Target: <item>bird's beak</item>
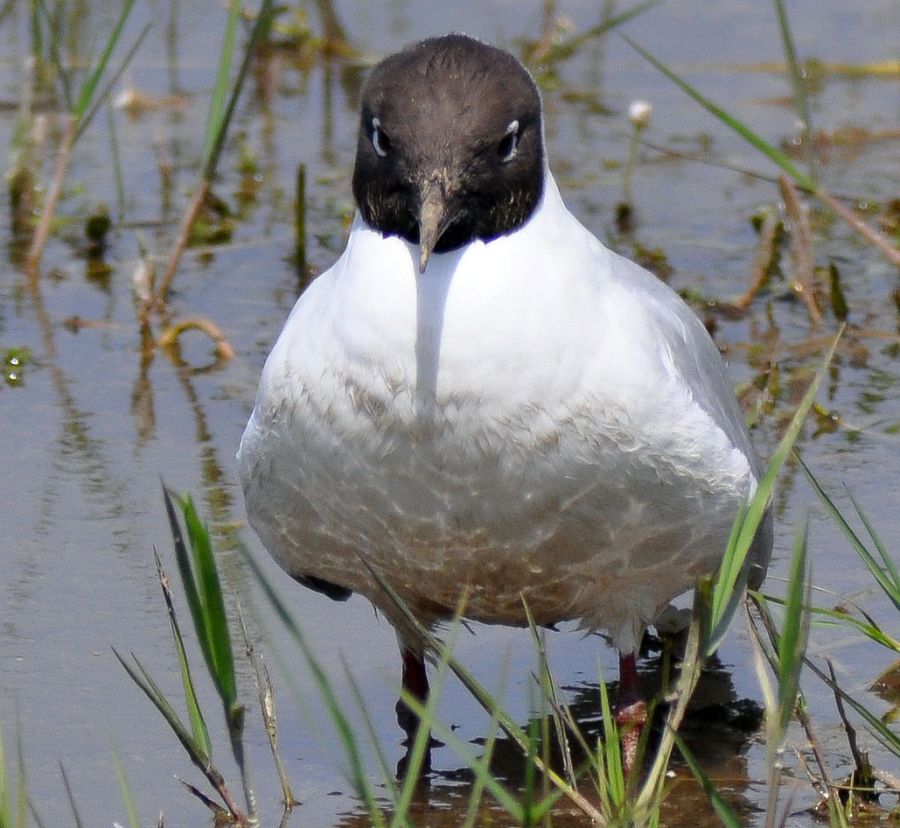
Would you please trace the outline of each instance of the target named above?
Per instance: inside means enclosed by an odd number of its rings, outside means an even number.
[[[422,186],[420,192],[419,223],[419,237],[420,255],[419,268],[421,274],[425,272],[432,251],[449,224],[451,218],[448,208],[448,200],[442,178],[435,176],[426,181]]]

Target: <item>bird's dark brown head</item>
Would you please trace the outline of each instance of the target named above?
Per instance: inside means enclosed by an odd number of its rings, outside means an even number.
[[[377,64],[364,89],[353,185],[354,195],[365,223],[387,235],[396,235],[420,246],[420,271],[424,271],[431,253],[454,250],[476,239],[488,241],[513,231],[526,222],[541,198],[544,184],[544,159],[540,96],[532,78],[516,58],[501,50],[460,34],[421,41]]]

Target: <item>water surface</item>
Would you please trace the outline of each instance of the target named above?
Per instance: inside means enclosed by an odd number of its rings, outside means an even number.
[[[155,546],[174,570],[158,481],[192,494],[215,532],[223,572],[276,676],[282,749],[301,806],[292,825],[366,824],[344,775],[345,765],[310,676],[264,601],[236,549],[245,543],[277,585],[353,710],[342,661],[364,689],[368,708],[391,764],[403,755],[393,713],[399,664],[393,633],[362,599],[339,605],[290,584],[246,528],[233,458],[263,361],[304,280],[293,263],[292,205],[297,164],[308,168],[309,263],[313,274],[330,266],[346,237],[361,65],[298,48],[277,51],[258,67],[240,102],[215,189],[235,214],[232,242],[185,255],[171,307],[176,317],[205,316],[225,331],[237,357],[217,366],[202,336],[188,336],[179,359],[161,352],[142,362],[131,280],[138,260],[138,232],[164,257],[197,174],[203,125],[225,22],[220,3],[172,1],[137,4],[126,41],[150,20],[154,26],[127,74],[129,84],[163,104],[135,114],[117,108],[111,115],[121,163],[123,202],[118,203],[107,114],[102,110],[75,150],[59,214],[66,221],[46,250],[36,290],[24,276],[5,201],[0,210],[5,265],[0,276],[0,350],[28,348],[32,357],[18,382],[0,387],[0,665],[0,709],[8,754],[20,737],[32,804],[47,826],[72,821],[59,768],[64,765],[85,824],[102,825],[126,819],[115,772],[118,754],[144,823],[164,811],[169,825],[204,824],[205,812],[172,777],[203,783],[160,718],[122,670],[111,650],[135,651],[166,692],[180,696],[180,680],[152,559]],[[744,292],[757,242],[750,216],[779,200],[776,186],[727,167],[774,173],[758,154],[701,109],[615,35],[586,43],[543,84],[551,162],[570,207],[601,239],[627,255],[659,248],[670,268],[669,284],[697,296],[723,300]],[[839,267],[850,308],[850,328],[820,396],[822,410],[839,418],[833,429],[811,419],[799,444],[806,462],[844,505],[848,486],[887,541],[900,536],[900,382],[896,271],[842,223],[815,212],[815,263]],[[766,67],[783,59],[774,10],[764,2],[671,2],[649,11],[624,27],[628,34],[770,140],[790,146],[798,131],[786,75]],[[830,74],[810,96],[814,129],[846,139],[821,142],[819,174],[830,189],[878,205],[898,196],[896,79]],[[816,332],[783,281],[775,281],[740,320],[717,315],[716,339],[743,389],[774,359],[782,391],[754,428],[754,439],[767,455],[838,324],[830,312]],[[535,2],[367,3],[346,1],[332,7],[355,50],[371,60],[424,36],[461,29],[521,53],[546,27],[545,4]],[[788,468],[778,493],[776,550],[767,589],[778,595],[795,528],[810,515],[813,577],[824,607],[852,597],[890,628],[891,612],[797,470]],[[846,4],[832,0],[790,4],[798,53],[834,64],[885,61],[896,52],[896,6],[888,0]],[[534,653],[527,631],[479,627],[458,637],[457,655],[526,724]],[[765,745],[752,733],[695,739],[712,774],[751,824],[763,824]],[[564,631],[547,636],[554,672],[588,722],[594,709],[599,660],[615,676],[615,657],[602,641]],[[812,653],[832,658],[844,687],[881,715],[889,707],[867,689],[889,662],[885,652],[840,629],[813,632]],[[26,8],[17,3],[0,26],[0,143],[10,147],[30,39]],[[626,107],[638,97],[654,104],[646,140],[706,160],[701,164],[641,147],[631,183],[637,224],[631,237],[615,229],[630,135]],[[761,702],[745,632],[737,624],[707,690],[720,700]],[[460,761],[444,748],[434,754],[436,776],[422,796],[423,822],[453,824],[467,791]],[[847,772],[849,759],[829,692],[811,678],[804,685],[836,778]],[[265,825],[277,819],[279,794],[258,716],[251,715],[248,742]],[[102,275],[89,268],[79,239],[84,216],[103,201],[116,219]],[[484,737],[487,719],[455,681],[446,683],[439,712],[465,741]],[[116,3],[83,4],[73,39],[85,50],[112,24]],[[560,3],[549,7],[562,36],[596,25],[601,14],[590,4]],[[52,174],[60,102],[39,94],[34,103],[46,128],[41,178]],[[679,782],[667,815],[668,824],[697,825],[697,797]],[[159,145],[173,167],[171,206],[164,203],[158,170]],[[215,759],[239,789],[224,737],[218,739]],[[248,667],[241,663],[242,694],[251,707],[256,697]],[[317,3],[300,6],[314,32],[323,31]],[[815,801],[798,770],[797,811]],[[257,172],[248,179],[238,163],[243,152],[257,159]],[[212,718],[218,703],[203,685]],[[813,825],[802,812],[793,824]]]

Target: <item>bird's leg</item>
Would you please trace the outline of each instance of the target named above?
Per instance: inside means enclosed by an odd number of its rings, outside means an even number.
[[[429,685],[423,656],[401,643],[402,667],[402,689],[424,705],[429,693]],[[406,735],[405,743],[407,750],[405,754],[399,761],[397,767],[397,777],[404,780],[407,775],[416,733],[420,723],[418,716],[406,704],[401,697],[396,704],[397,721]],[[428,747],[417,768],[417,772],[420,782],[425,782],[431,770],[431,748],[440,744],[429,735]]]
[[[619,694],[616,706],[616,722],[619,728],[624,768],[627,774],[631,774],[636,758],[638,745],[647,717],[646,704],[642,694],[637,672],[635,651],[619,655]]]
[[[402,689],[419,701],[424,704],[427,698],[429,690],[428,680],[423,655],[401,644],[402,656]],[[411,744],[419,723],[418,717],[404,702],[402,698],[396,704],[396,711],[398,723],[405,733],[410,744]]]

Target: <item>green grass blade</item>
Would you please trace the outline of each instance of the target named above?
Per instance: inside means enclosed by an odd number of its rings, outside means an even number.
[[[637,815],[658,813],[670,758],[675,745],[674,738],[686,714],[688,705],[699,680],[705,660],[703,642],[708,640],[708,624],[712,589],[708,578],[701,581],[695,590],[691,621],[682,658],[682,668],[674,689],[675,702],[670,705],[661,739],[640,790],[634,800],[634,810]]]
[[[132,792],[126,776],[124,767],[117,750],[113,749],[113,758],[120,790],[122,796],[126,811],[129,828],[140,828],[140,824]]]
[[[562,705],[557,693],[557,686],[551,672],[546,647],[546,641],[543,631],[538,629],[526,600],[522,595],[522,600],[529,628],[538,655],[539,682],[543,698],[549,702],[555,735],[561,756],[566,779],[574,788],[577,783],[569,742],[566,734],[565,719],[562,713]]]
[[[90,104],[97,86],[120,37],[123,27],[129,16],[135,0],[124,0],[121,12],[112,32],[107,40],[105,47],[98,62],[89,75],[80,92],[72,113],[77,122],[82,119]]]
[[[70,77],[59,51],[59,35],[64,8],[60,4],[55,14],[48,9],[44,0],[38,0],[32,7],[32,45],[35,53],[43,60],[44,39],[41,27],[41,12],[47,27],[48,36],[47,43],[48,56],[56,70],[59,77],[63,92],[63,97],[67,110],[72,111],[73,101]]]
[[[209,755],[204,752],[202,746],[196,741],[183,724],[172,706],[140,662],[132,653],[137,669],[133,668],[113,647],[114,654],[131,678],[150,700],[164,718],[188,754],[194,764],[205,773],[209,766]]]
[[[619,729],[609,701],[604,674],[601,667],[599,683],[601,706],[601,715],[603,726],[603,738],[600,747],[600,779],[601,795],[607,806],[607,815],[611,817],[618,815],[625,804],[626,782],[621,753]]]
[[[473,773],[499,805],[519,824],[526,822],[526,810],[513,794],[509,792],[471,752],[468,743],[462,741],[450,727],[439,720],[433,719],[429,720],[427,711],[418,699],[407,695],[405,699],[409,706],[433,731],[437,738],[444,742]]]
[[[12,789],[12,784],[6,761],[5,746],[5,738],[3,728],[3,720],[0,716],[0,828],[26,828],[26,812],[25,807],[27,798],[21,734],[18,739],[19,757],[17,772],[17,792],[14,796]],[[15,815],[13,811],[13,799],[15,795]]]
[[[223,40],[220,51],[220,58],[206,123],[206,128],[201,156],[203,166],[206,167],[219,134],[223,127],[223,120],[238,22],[241,12],[242,3],[238,0],[231,0]]]
[[[791,33],[783,0],[774,0],[784,49],[791,79],[795,105],[802,124],[802,138],[810,180],[815,181],[814,157],[811,144],[812,127],[810,112],[801,70],[797,57],[793,39]]]
[[[896,756],[900,758],[900,734],[891,729],[876,716],[834,682],[809,659],[805,657],[805,664],[823,681],[860,715],[867,723],[873,735],[888,750]]]
[[[598,37],[619,26],[659,4],[662,0],[646,0],[618,14],[603,20],[601,23],[575,35],[561,43],[550,45],[543,63],[553,63],[571,56],[588,40]]]
[[[192,733],[195,739],[208,756],[212,756],[212,746],[208,730],[196,693],[189,664],[176,614],[168,579],[158,554],[154,550],[154,554],[158,576],[166,604],[180,668],[187,710]]]
[[[800,431],[833,356],[843,331],[843,326],[835,338],[813,380],[796,410],[788,427],[773,455],[746,512],[739,515],[740,525],[737,531],[733,530],[729,547],[726,551],[722,567],[714,585],[710,615],[710,633],[704,649],[708,655],[718,647],[737,608],[734,594],[742,568],[768,504],[778,475],[799,436]]]
[[[850,525],[837,506],[812,473],[812,472],[798,455],[798,461],[807,478],[832,519],[840,529],[852,547],[867,567],[881,588],[892,601],[896,609],[900,610],[900,581],[897,577],[897,570],[886,550],[879,544],[879,552],[885,562],[884,569],[878,562]],[[854,503],[858,513],[862,516],[860,507]],[[863,517],[863,522],[868,526],[867,520]],[[869,529],[870,535],[873,530]]]
[[[496,716],[492,715],[488,726],[487,735],[481,755],[472,768],[475,778],[469,793],[465,820],[461,828],[474,828],[478,820],[480,805],[486,785],[485,779],[491,777],[490,767],[498,732],[498,724]]]
[[[528,737],[465,667],[448,654],[447,659],[449,667],[459,679],[469,692],[491,716],[496,712],[500,726],[526,755],[528,748]],[[361,556],[361,563],[366,567],[400,612],[406,624],[403,632],[414,636],[428,648],[442,657],[446,650],[444,643],[423,626],[384,578]],[[541,770],[553,784],[567,796],[573,804],[593,819],[600,819],[600,814],[592,804],[553,770],[542,763]]]
[[[327,675],[302,632],[275,591],[271,583],[256,561],[245,549],[241,548],[242,555],[277,615],[300,650],[309,669],[350,763],[350,781],[366,808],[376,828],[383,828],[385,822],[371,785],[366,775],[359,744],[347,718],[339,706],[336,693]]]
[[[172,497],[167,489],[163,485],[163,496],[170,527],[177,564],[188,608],[195,625],[198,619],[202,618],[202,606],[191,566],[191,559],[175,509]],[[205,635],[198,629],[199,645],[203,648],[206,644]],[[208,657],[204,652],[204,658]]]
[[[707,98],[696,89],[624,34],[619,35],[650,63],[714,116],[737,133],[790,176],[800,187],[813,193],[816,189],[816,182],[799,170],[787,156],[744,124]]]
[[[388,762],[387,757],[380,743],[377,731],[366,704],[362,690],[352,673],[348,664],[342,654],[341,659],[345,678],[356,703],[358,709],[362,715],[364,724],[382,775],[382,779],[391,801],[396,802],[400,796],[393,771]]]
[[[854,605],[859,612],[865,617],[865,622],[844,611],[813,606],[807,607],[813,618],[813,622],[820,626],[836,626],[840,624],[851,626],[875,643],[900,654],[900,641],[887,633],[866,613],[859,606]],[[768,604],[784,605],[784,600],[777,597],[758,593],[751,593]],[[816,616],[820,616],[823,620],[815,621]]]
[[[682,738],[676,735],[675,744],[695,778],[699,782],[717,815],[726,828],[741,828],[742,822],[724,799],[704,772]]]
[[[893,557],[888,552],[880,537],[864,511],[852,494],[847,492],[859,518],[865,527],[881,557],[885,574],[889,580],[890,590],[889,594],[896,607],[900,599],[900,576]]]
[[[237,706],[237,686],[233,652],[228,622],[222,590],[208,529],[200,520],[192,499],[188,496],[180,500],[193,558],[193,565],[202,611],[200,619],[194,618],[198,637],[205,637],[204,655],[208,655],[208,665],[230,721]]]
[[[417,728],[411,749],[407,755],[407,764],[404,781],[396,801],[395,814],[391,824],[393,828],[399,828],[409,822],[409,811],[414,795],[420,786],[421,772],[431,744],[431,724],[435,719],[438,701],[442,690],[448,667],[447,657],[455,645],[462,616],[464,603],[460,602],[451,627],[451,637],[447,644],[447,652],[439,660],[436,673],[432,680],[422,717]],[[409,694],[401,689],[401,700],[405,700]]]
[[[798,529],[795,539],[782,629],[778,644],[778,662],[779,694],[778,698],[779,726],[779,744],[783,743],[790,719],[793,713],[799,688],[799,680],[808,638],[809,622],[809,604],[810,584],[807,553],[808,531],[808,520],[804,522]]]
[[[80,136],[90,123],[101,105],[107,100],[110,92],[132,60],[152,27],[152,24],[148,23],[142,29],[123,58],[115,72],[110,76],[99,93],[92,95],[92,102],[89,108],[83,116],[78,118],[78,123],[73,141],[77,141]]]
[[[218,118],[218,122],[213,130],[208,122],[202,157],[205,178],[212,179],[229,124],[253,56],[260,42],[267,36],[275,16],[274,0],[263,0],[257,13],[255,21],[246,45],[242,62],[233,84],[227,106]]]

